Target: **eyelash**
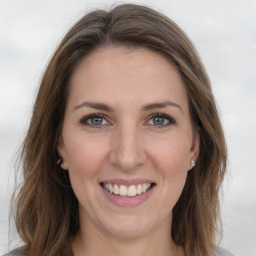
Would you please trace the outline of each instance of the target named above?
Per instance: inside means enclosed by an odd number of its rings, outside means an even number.
[[[167,121],[168,119],[168,124],[160,125],[155,125],[153,124],[149,126],[151,126],[159,128],[162,128],[167,127],[171,125],[176,124],[176,121],[171,117],[167,114],[163,113],[154,113],[149,116],[147,123],[153,118],[157,117],[166,119]],[[80,121],[80,124],[93,128],[101,128],[106,124],[93,125],[95,124],[88,124],[87,121],[93,118],[99,118],[106,120],[106,116],[104,114],[100,114],[101,113],[97,114],[91,114],[82,118]]]
[[[168,120],[168,124],[162,125],[151,125],[156,127],[158,128],[162,128],[167,127],[171,125],[176,124],[176,122],[172,117],[167,114],[163,113],[153,113],[155,114],[151,114],[149,118],[150,121],[151,119],[156,117],[163,118],[167,120]]]
[[[100,114],[100,113],[98,114],[91,114],[82,118],[80,122],[83,125],[93,128],[102,128],[102,125],[97,125],[85,123],[89,120],[93,118],[99,118],[107,120],[106,119],[106,118],[104,114]]]

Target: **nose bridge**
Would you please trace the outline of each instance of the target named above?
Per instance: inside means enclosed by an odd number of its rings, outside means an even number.
[[[125,124],[119,127],[116,131],[114,135],[111,156],[111,160],[114,164],[119,166],[122,170],[131,170],[139,165],[144,163],[145,159],[145,153],[142,146],[140,133],[138,129],[135,124],[129,123],[131,124]]]

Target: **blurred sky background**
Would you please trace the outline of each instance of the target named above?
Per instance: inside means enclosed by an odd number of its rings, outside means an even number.
[[[237,256],[255,256],[256,240],[256,113],[256,0],[161,0],[149,1],[129,1],[129,2],[146,4],[164,13],[176,22],[190,37],[198,50],[210,77],[223,122],[229,150],[229,173],[224,184],[222,203],[222,209],[224,232],[221,245]],[[0,0],[0,167],[0,255],[8,250],[8,209],[14,181],[14,158],[28,125],[35,93],[44,69],[50,57],[58,43],[73,23],[87,11],[97,7],[108,7],[118,1],[90,0],[86,1],[80,0]]]

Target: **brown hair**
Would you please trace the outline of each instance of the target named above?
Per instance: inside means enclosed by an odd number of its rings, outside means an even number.
[[[29,256],[40,255],[44,256],[63,255],[72,255],[70,239],[79,230],[78,203],[69,181],[68,173],[60,170],[56,164],[58,157],[56,151],[57,141],[61,131],[69,85],[70,78],[75,68],[82,59],[97,48],[112,45],[116,46],[143,47],[155,51],[167,57],[177,68],[181,74],[187,89],[191,115],[193,124],[200,130],[200,153],[196,165],[188,175],[184,189],[181,196],[173,210],[173,220],[171,233],[175,243],[184,247],[187,256],[209,256],[214,250],[216,233],[219,228],[219,191],[226,169],[226,146],[222,128],[208,77],[193,45],[184,33],[173,21],[156,11],[144,6],[129,4],[117,6],[109,12],[102,10],[93,11],[85,15],[70,30],[63,39],[49,63],[43,76],[36,100],[34,105],[33,114],[21,154],[24,181],[15,201],[16,212],[15,217],[18,232],[25,244],[24,254]]]

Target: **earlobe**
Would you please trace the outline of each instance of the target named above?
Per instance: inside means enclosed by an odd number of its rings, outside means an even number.
[[[58,140],[57,146],[56,147],[58,155],[61,158],[58,160],[60,168],[64,170],[68,170],[68,164],[66,154],[65,146],[63,140],[64,139],[60,136]]]
[[[68,167],[68,163],[66,161],[62,161],[60,165],[61,169],[66,170],[70,169]]]

